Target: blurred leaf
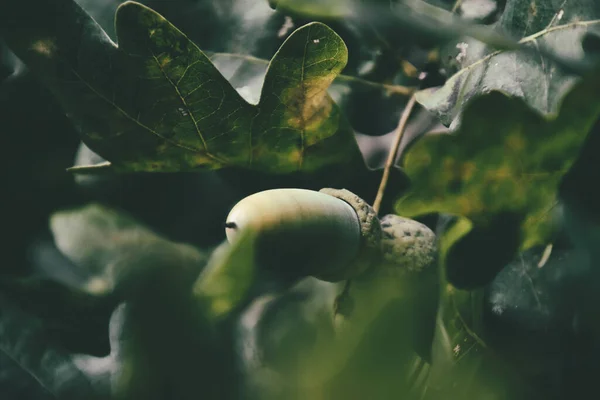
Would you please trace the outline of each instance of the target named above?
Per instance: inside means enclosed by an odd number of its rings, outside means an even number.
[[[122,303],[116,307],[109,320],[108,327],[108,337],[110,344],[110,354],[103,357],[99,357],[87,354],[77,354],[73,355],[73,360],[78,367],[92,382],[99,392],[106,393],[105,399],[113,399],[115,382],[122,370],[125,361],[123,349],[127,342],[126,322],[127,320],[127,305]]]
[[[184,275],[199,273],[206,260],[205,254],[192,246],[172,242],[159,236],[126,214],[97,204],[92,204],[76,209],[58,212],[52,215],[50,225],[57,246],[88,278],[85,288],[89,292],[100,293],[110,292],[118,288],[126,291],[144,285],[141,282],[151,279],[157,279],[162,274],[176,273],[153,268],[156,264],[147,258],[147,254],[172,254],[174,261],[180,260],[185,267],[177,272]]]
[[[360,279],[352,280],[345,303],[345,309],[339,310],[336,316],[336,336],[327,351],[331,353],[328,357],[339,370],[326,386],[331,392],[331,398],[341,399],[354,398],[368,398],[385,399],[400,396],[407,399],[419,398],[425,381],[419,375],[427,376],[427,362],[421,357],[429,355],[437,305],[438,279],[435,273],[435,265],[417,274],[411,274],[397,266],[392,267],[380,265],[377,271]],[[421,340],[427,343],[423,347]]]
[[[82,271],[82,275],[87,277],[86,289],[93,292],[104,292],[111,291],[116,285],[113,267],[117,261],[127,253],[141,249],[148,242],[153,243],[159,240],[158,236],[128,215],[97,204],[91,204],[77,209],[55,212],[50,219],[50,227],[56,244],[59,250],[65,255]]]
[[[114,390],[118,399],[136,399],[161,400],[173,398],[182,399],[195,399],[200,392],[211,398],[229,398],[229,393],[235,390],[235,384],[225,384],[231,381],[234,373],[226,332],[218,332],[211,320],[199,306],[193,295],[193,285],[205,263],[204,254],[190,246],[174,243],[164,239],[142,240],[118,254],[111,267],[114,277],[114,296],[125,304],[117,361],[119,365],[113,376]]]
[[[413,184],[407,195],[397,202],[396,209],[401,215],[412,216],[441,212],[467,217],[475,227],[490,227],[496,223],[510,223],[518,228],[508,237],[516,239],[512,249],[501,248],[503,255],[497,261],[495,252],[487,253],[487,263],[495,269],[499,260],[502,267],[507,261],[505,252],[509,258],[518,250],[548,243],[555,231],[555,222],[552,217],[555,211],[557,189],[561,179],[574,162],[587,135],[600,112],[597,94],[600,89],[600,81],[593,74],[580,82],[566,97],[559,114],[555,119],[547,119],[528,108],[522,99],[510,98],[497,92],[475,99],[467,107],[460,129],[453,135],[435,135],[423,138],[407,151],[404,159],[405,169]],[[489,239],[507,243],[506,238]],[[470,228],[462,231],[462,236],[470,232]],[[467,263],[466,258],[455,262]],[[508,232],[513,230],[507,225]],[[466,248],[464,254],[469,255]],[[477,265],[481,268],[489,266]]]
[[[53,217],[52,225],[61,247],[86,267],[99,268],[99,277],[108,280],[102,287],[114,291],[115,298],[126,301],[118,353],[105,359],[81,358],[77,361],[88,370],[90,375],[106,380],[106,372],[112,377],[117,398],[138,398],[162,400],[170,398],[193,399],[201,392],[212,398],[229,398],[231,391],[235,391],[235,384],[225,384],[232,381],[234,372],[227,333],[220,332],[212,316],[207,314],[193,295],[193,285],[206,261],[203,253],[190,246],[170,242],[157,236],[125,215],[97,205],[91,205],[78,210],[59,213]],[[250,282],[245,276],[235,276],[235,280],[225,282],[234,284],[232,296],[243,296],[244,292],[239,289]]]
[[[139,239],[155,239],[159,236],[128,215],[98,204],[90,204],[76,209],[56,212],[50,217],[50,228],[54,236],[57,247],[75,263],[87,265],[90,271],[103,270],[103,265],[107,263],[107,258],[111,257],[110,253],[115,251],[115,242],[132,237]]]
[[[242,313],[236,327],[238,338],[235,349],[239,354],[244,373],[245,391],[250,397],[263,400],[294,397],[298,392],[306,396],[316,395],[322,388],[322,383],[331,377],[326,352],[334,338],[333,321],[333,304],[340,285],[322,281],[310,277],[302,280],[284,292],[274,291],[255,298]]]
[[[353,281],[350,292],[353,306],[350,314],[342,318],[334,313],[334,298],[342,291],[343,283],[334,284],[308,278],[282,293],[272,293],[255,299],[245,311],[240,321],[240,335],[238,349],[244,364],[247,388],[256,398],[265,399],[293,398],[299,394],[304,398],[348,399],[365,397],[383,399],[406,395],[411,390],[419,393],[424,380],[412,375],[427,374],[425,364],[414,351],[412,334],[427,334],[413,331],[413,324],[425,304],[417,304],[414,292],[431,290],[431,286],[415,280],[402,280],[387,271],[376,277],[359,282]]]
[[[240,233],[233,244],[225,243],[214,251],[206,267],[196,281],[193,291],[195,296],[204,312],[215,321],[221,320],[246,302],[257,280],[258,270],[255,261],[255,235],[253,231],[247,230]]]
[[[20,279],[12,279],[6,278],[0,281],[0,293],[7,299],[16,303],[23,312],[43,322],[48,341],[52,341],[71,352],[84,353],[100,356],[108,354],[110,350],[108,339],[108,321],[118,302],[107,296],[97,296],[66,286],[54,281],[34,278]]]
[[[355,6],[356,0],[334,0],[330,1],[310,0],[303,0],[299,1],[289,0],[269,0],[269,4],[274,8],[281,11],[291,12],[303,15],[314,17],[340,18],[345,17],[349,14],[349,10]]]
[[[105,394],[101,395],[95,391],[90,380],[77,367],[72,357],[74,355],[49,340],[44,320],[25,313],[13,302],[2,295],[0,301],[0,388],[3,398],[10,399],[30,399],[34,400],[57,399],[64,400],[99,399],[106,400]]]
[[[500,7],[498,0],[463,0],[454,3],[458,5],[457,11],[461,16],[463,18],[470,21],[481,22],[489,22],[498,12]]]
[[[229,399],[236,390],[235,371],[227,332],[216,329],[211,318],[197,304],[192,294],[195,274],[184,269],[188,262],[175,249],[162,249],[157,251],[153,248],[148,250],[145,259],[136,258],[140,266],[152,264],[150,269],[154,272],[151,276],[132,277],[127,288],[122,291],[127,295],[119,358],[121,364],[114,381],[118,399],[136,399],[159,400],[175,399],[187,400],[197,399],[199,395],[216,399]]]
[[[247,372],[250,388],[257,391],[256,397],[263,399],[293,397],[298,393],[307,398],[345,399],[350,398],[389,398],[411,392],[411,396],[420,393],[426,374],[425,364],[415,351],[415,342],[424,337],[430,337],[434,322],[434,311],[437,305],[437,281],[434,264],[417,274],[406,271],[407,266],[389,265],[385,264],[357,279],[353,279],[341,306],[339,298],[345,283],[329,284],[309,277],[283,293],[275,292],[255,299],[242,315],[239,348]]]
[[[576,81],[576,77],[566,72],[539,50],[552,51],[561,58],[576,61],[584,61],[586,57],[581,46],[581,41],[588,30],[600,24],[600,9],[596,0],[579,0],[563,2],[508,0],[504,12],[497,25],[499,29],[507,34],[521,39],[519,43],[530,47],[533,51],[517,51],[497,50],[480,42],[470,40],[457,44],[454,54],[456,62],[460,70],[448,80],[441,89],[427,89],[418,93],[417,99],[424,107],[438,115],[444,124],[449,125],[463,114],[465,105],[476,96],[496,90],[522,99],[530,106],[545,115],[556,114],[564,96],[570,91]]]
[[[344,163],[360,157],[352,132],[326,90],[347,62],[347,51],[343,41],[325,25],[314,23],[301,28],[289,37],[271,61],[258,106],[250,105],[237,93],[200,50],[183,34],[157,13],[137,3],[129,2],[119,6],[116,19],[119,48],[109,39],[101,28],[74,3],[62,0],[26,6],[12,0],[2,7],[3,33],[12,49],[43,78],[76,122],[88,146],[110,162],[113,168],[123,171],[176,171],[204,167],[215,168],[237,165],[279,173],[315,170],[334,163]]]

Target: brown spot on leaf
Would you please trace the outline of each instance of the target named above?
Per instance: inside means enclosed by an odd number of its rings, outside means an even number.
[[[535,17],[537,14],[537,6],[534,0],[530,4],[529,9],[529,13],[531,17]]]
[[[522,135],[516,134],[512,134],[507,137],[505,143],[506,149],[515,152],[522,151],[525,147],[526,143]]]
[[[34,42],[31,46],[32,50],[40,54],[48,57],[52,57],[55,52],[57,48],[54,40],[48,38],[44,38]]]

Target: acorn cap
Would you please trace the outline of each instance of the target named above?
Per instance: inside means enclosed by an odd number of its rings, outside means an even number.
[[[414,220],[396,215],[388,214],[381,219],[382,236],[381,243],[381,251],[384,266],[396,269],[400,272],[415,273],[420,273],[429,267],[434,265],[437,253],[436,246],[436,237],[433,231],[423,224]]]
[[[333,281],[337,281],[355,278],[368,270],[371,266],[375,265],[380,261],[381,251],[381,247],[382,229],[376,212],[368,203],[353,193],[345,189],[322,188],[320,192],[333,196],[342,200],[349,204],[355,211],[358,217],[360,225],[361,240],[359,254],[353,262],[345,267],[343,271],[333,271],[323,280]]]

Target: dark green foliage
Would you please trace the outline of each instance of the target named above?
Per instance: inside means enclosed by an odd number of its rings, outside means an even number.
[[[532,52],[496,50],[473,40],[467,40],[460,43],[453,43],[454,47],[448,56],[453,64],[459,69],[438,92],[429,90],[420,93],[418,99],[423,106],[436,113],[447,126],[461,115],[466,105],[475,97],[496,90],[524,100],[530,106],[542,114],[553,115],[557,113],[563,98],[576,81],[576,77],[568,73],[542,53],[539,49],[551,49],[554,53],[573,60],[582,60],[586,57],[579,44],[586,33],[600,25],[600,6],[595,0],[581,0],[565,2],[557,1],[532,1],[508,0],[503,13],[497,24],[497,28],[526,45],[535,48]]]
[[[600,351],[597,182],[600,87],[597,64],[600,3],[593,0],[381,0],[276,1],[212,0],[126,2],[78,0],[4,0],[0,5],[0,125],[3,179],[3,233],[0,290],[0,397],[33,399],[382,399],[483,399],[506,400],[583,398],[595,389]],[[380,259],[352,281],[324,282],[294,270],[289,280],[265,272],[257,251],[268,252],[250,229],[236,242],[222,244],[225,216],[234,203],[249,194],[270,188],[347,188],[370,203],[378,190],[381,168],[391,146],[398,118],[413,92],[419,102],[400,145],[399,168],[392,168],[380,215],[392,212],[426,222],[438,234],[438,263],[418,272]],[[282,226],[278,256],[287,248],[311,252],[291,240]],[[411,251],[408,244],[395,255],[403,260]],[[67,173],[80,144],[72,175]]]

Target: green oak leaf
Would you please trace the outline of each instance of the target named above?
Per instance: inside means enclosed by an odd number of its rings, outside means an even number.
[[[466,40],[456,45],[449,57],[460,68],[440,89],[426,89],[417,93],[417,101],[438,116],[444,124],[449,125],[461,116],[468,101],[476,96],[497,90],[522,99],[533,108],[546,115],[556,113],[563,97],[573,86],[577,79],[543,55],[540,49],[554,53],[565,59],[583,61],[587,59],[581,44],[583,38],[589,30],[600,26],[600,4],[595,0],[553,1],[548,0],[508,0],[503,14],[496,25],[497,29],[520,40],[520,43],[531,47],[538,51],[508,51],[498,50],[474,40]]]
[[[361,157],[351,129],[326,90],[347,63],[347,49],[341,38],[325,25],[314,22],[298,29],[287,39],[270,62],[258,105],[250,104],[240,95],[214,66],[203,52],[180,31],[153,10],[134,2],[126,2],[118,8],[116,16],[117,47],[94,20],[71,0],[36,1],[34,5],[11,0],[0,5],[0,29],[11,49],[34,70],[53,92],[79,129],[86,145],[112,164],[104,166],[119,171],[175,171],[240,166],[275,173],[316,170],[331,164],[353,162]]]
[[[517,226],[515,249],[526,249],[536,245],[544,245],[551,241],[554,229],[553,213],[556,205],[556,192],[563,176],[573,164],[589,131],[600,114],[600,104],[598,97],[600,82],[596,74],[589,74],[566,96],[557,118],[548,118],[531,109],[523,100],[495,92],[476,98],[466,107],[461,125],[455,134],[427,136],[408,149],[403,158],[405,170],[411,181],[411,188],[396,204],[396,210],[400,215],[412,216],[441,212],[467,217],[470,225],[460,233],[464,236],[475,227],[483,227],[495,221],[502,215],[511,215]],[[498,238],[497,242],[507,242],[506,238]]]

